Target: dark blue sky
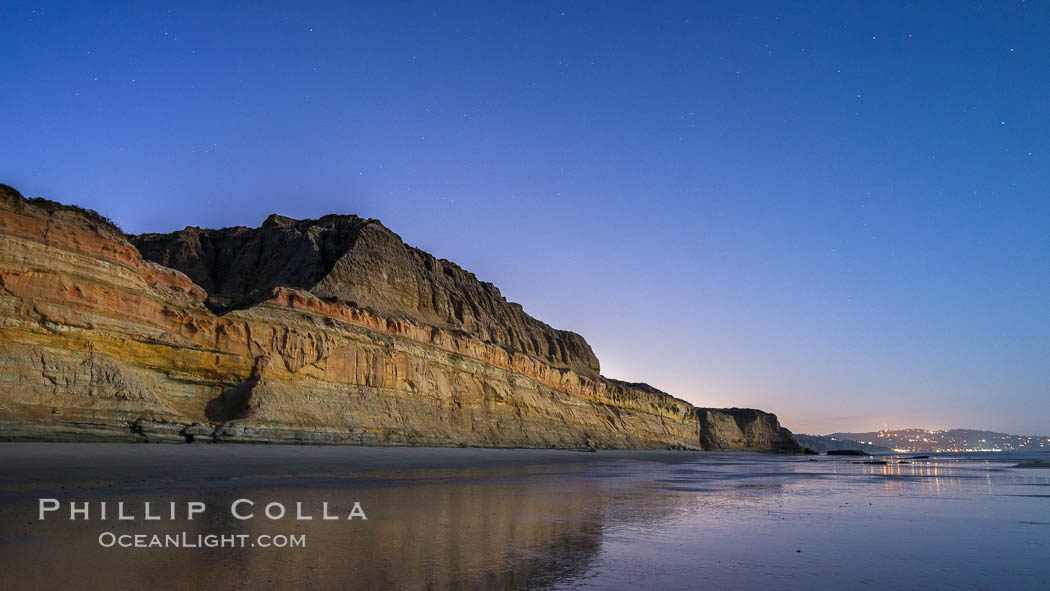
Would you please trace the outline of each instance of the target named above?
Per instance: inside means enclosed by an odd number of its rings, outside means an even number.
[[[271,211],[302,218],[341,211],[379,218],[408,242],[465,266],[548,323],[585,334],[611,377],[646,381],[700,405],[758,407],[776,412],[795,431],[822,432],[890,427],[975,427],[1050,435],[1050,2],[693,3],[587,3],[304,5],[245,2],[218,9],[207,3],[0,3],[0,70],[5,84],[0,97],[0,179],[24,192],[97,209],[133,233],[197,226],[258,225]]]

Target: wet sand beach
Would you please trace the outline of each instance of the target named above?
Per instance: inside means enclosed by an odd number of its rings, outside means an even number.
[[[1050,577],[1050,472],[1017,466],[1045,460],[1045,454],[957,454],[901,463],[893,456],[884,464],[856,464],[857,458],[778,456],[744,453],[393,448],[25,443],[0,445],[0,563],[7,590],[63,586],[81,589],[245,587],[543,589],[616,589],[646,583],[647,588],[796,589],[1034,589]],[[247,547],[105,547],[99,537],[103,534],[200,540],[209,535],[245,536]],[[305,547],[259,547],[260,536],[304,536]],[[87,503],[91,519],[70,520],[69,503]],[[54,499],[61,506],[40,519],[40,498]],[[272,502],[283,506],[284,517],[270,520],[265,513]],[[229,508],[241,498],[251,501],[239,507],[251,519],[238,519]],[[207,509],[188,520],[186,505],[201,502]],[[135,519],[114,519],[119,501]],[[357,503],[368,519],[346,519]]]

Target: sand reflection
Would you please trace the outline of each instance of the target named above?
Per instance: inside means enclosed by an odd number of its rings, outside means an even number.
[[[513,469],[468,469],[323,478],[266,485],[202,485],[130,493],[106,487],[32,492],[16,502],[4,505],[0,516],[6,589],[72,586],[78,589],[271,587],[397,589],[463,588],[540,588],[584,573],[601,549],[604,529],[613,521],[662,519],[675,510],[674,495],[654,494],[654,502],[640,502],[634,494],[630,505],[646,507],[644,512],[624,513],[616,508],[618,496],[600,479],[545,474],[543,466]],[[97,540],[101,533],[184,535],[191,541],[208,534],[247,535],[253,541],[260,535],[306,535],[307,548],[102,548]],[[176,521],[113,521],[112,507],[118,499],[139,508],[145,500],[159,501],[164,514],[168,502],[204,501],[208,511],[188,522],[182,509]],[[53,495],[61,500],[109,501],[111,519],[88,521],[70,521],[60,512],[42,522],[37,519],[36,496]],[[229,513],[230,504],[243,496],[254,500],[255,519],[239,521]],[[321,520],[322,503],[328,501],[330,514],[346,517],[356,500],[365,509],[368,520]],[[276,500],[289,510],[284,520],[270,521],[263,516],[263,506]],[[296,502],[312,520],[295,520]]]

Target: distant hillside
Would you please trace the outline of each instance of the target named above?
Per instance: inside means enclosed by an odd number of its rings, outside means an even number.
[[[801,446],[822,453],[832,450],[858,450],[873,454],[880,454],[893,453],[892,449],[876,445],[871,445],[854,440],[830,436],[809,435],[803,434],[796,434],[795,438]]]
[[[910,452],[921,451],[1050,451],[1050,437],[1040,436],[1026,436],[971,429],[931,430],[919,429],[903,429],[861,433],[834,433],[828,436],[838,439],[850,439]]]

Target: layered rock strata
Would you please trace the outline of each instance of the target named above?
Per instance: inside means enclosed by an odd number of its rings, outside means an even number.
[[[696,408],[700,432],[700,441],[703,448],[711,450],[740,450],[763,451],[778,453],[803,453],[802,448],[789,430],[781,426],[775,414],[753,409],[731,408],[726,409],[704,408]]]
[[[188,229],[172,234],[129,237],[96,213],[40,199],[29,200],[0,184],[0,439],[235,441],[509,447],[706,448],[702,422],[689,404],[643,384],[630,384],[600,377],[597,359],[582,336],[548,327],[460,267],[408,246],[377,221],[342,215],[299,221],[272,215],[261,228]]]
[[[274,288],[285,287],[303,290],[323,300],[364,309],[381,318],[395,318],[468,335],[484,342],[538,358],[552,367],[572,369],[577,374],[593,377],[599,373],[599,362],[584,338],[575,333],[554,329],[526,314],[519,304],[508,302],[493,284],[479,281],[473,274],[452,263],[405,244],[399,237],[376,220],[349,215],[329,215],[316,220],[296,220],[271,214],[260,228],[233,227],[216,230],[189,228],[170,234],[150,234],[130,237],[145,259],[179,270],[208,292],[208,306],[219,312],[257,305],[271,299]]]

